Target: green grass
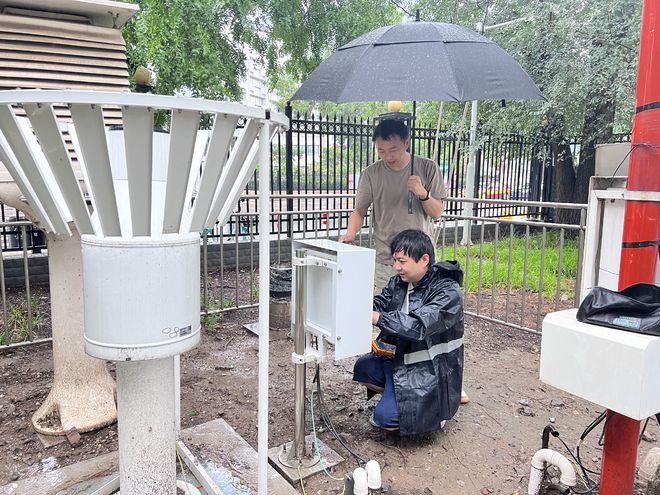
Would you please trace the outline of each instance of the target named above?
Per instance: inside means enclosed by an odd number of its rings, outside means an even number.
[[[5,342],[5,330],[0,330],[0,345],[5,345],[14,342],[21,342],[27,340],[29,335],[28,315],[27,306],[27,300],[16,304],[8,304],[7,309],[7,326],[9,329],[9,342]],[[44,324],[44,318],[43,314],[40,310],[40,302],[36,299],[32,299],[31,304],[32,330],[34,331]]]
[[[476,292],[479,287],[479,265],[481,260],[482,267],[481,290],[492,289],[495,242],[484,242],[482,254],[480,258],[480,244],[476,243],[469,247],[469,264],[466,268],[467,246],[458,246],[455,255],[453,243],[445,246],[444,259],[458,259],[464,272],[468,272],[467,286],[469,291]],[[559,264],[559,255],[560,235],[553,232],[547,234],[542,284],[543,297],[555,297]],[[576,239],[569,239],[565,235],[563,249],[560,289],[561,294],[573,298],[578,261],[578,243]],[[541,264],[542,236],[535,234],[529,236],[529,245],[527,257],[527,272],[524,286],[527,291],[538,292]],[[513,236],[511,272],[511,289],[519,289],[523,288],[525,256],[525,236]],[[497,288],[506,289],[507,284],[510,242],[509,234],[500,232],[497,247],[497,260],[495,274],[495,284]],[[438,259],[442,259],[442,249],[438,248],[437,253]]]

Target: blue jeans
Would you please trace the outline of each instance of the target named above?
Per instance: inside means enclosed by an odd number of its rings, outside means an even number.
[[[372,354],[367,354],[359,358],[355,363],[353,380],[358,382],[371,384],[384,389],[382,396],[374,410],[373,420],[376,425],[385,428],[397,428],[399,424],[398,412],[393,380],[393,361],[390,359],[379,357]]]

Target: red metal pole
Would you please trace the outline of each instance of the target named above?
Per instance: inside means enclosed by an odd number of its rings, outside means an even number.
[[[660,32],[660,2],[656,0],[643,0],[641,37],[636,94],[636,109],[633,125],[629,172],[627,186],[627,191],[660,191],[660,36],[656,37],[656,32]],[[620,290],[637,283],[654,283],[658,264],[660,229],[660,202],[642,201],[627,201],[624,221],[619,282]],[[638,439],[640,425],[638,421],[608,410],[603,453],[600,495],[627,495],[632,493],[634,481]]]

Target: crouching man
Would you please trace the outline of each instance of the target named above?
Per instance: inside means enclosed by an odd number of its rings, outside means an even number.
[[[391,278],[380,294],[374,297],[372,323],[380,329],[379,337],[373,343],[373,352],[359,358],[355,365],[353,380],[365,385],[371,393],[383,393],[370,420],[374,426],[390,430],[399,430],[401,435],[419,434],[440,429],[457,411],[461,398],[463,366],[463,341],[464,325],[462,299],[460,289],[462,273],[457,262],[435,262],[435,255],[431,239],[420,230],[406,230],[393,237],[390,248],[397,274]]]

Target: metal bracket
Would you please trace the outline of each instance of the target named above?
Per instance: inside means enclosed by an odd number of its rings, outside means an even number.
[[[291,356],[293,364],[304,364],[312,362],[323,362],[323,357],[317,350],[307,347],[304,354],[299,354],[292,352]]]
[[[641,201],[660,202],[660,192],[654,191],[629,191],[625,189],[612,188],[605,190],[595,190],[596,196],[599,200],[605,200],[609,199],[614,200]]]
[[[292,259],[292,266],[316,266],[323,267],[328,269],[332,269],[337,266],[337,263],[333,261],[313,256],[297,257],[294,256]]]

